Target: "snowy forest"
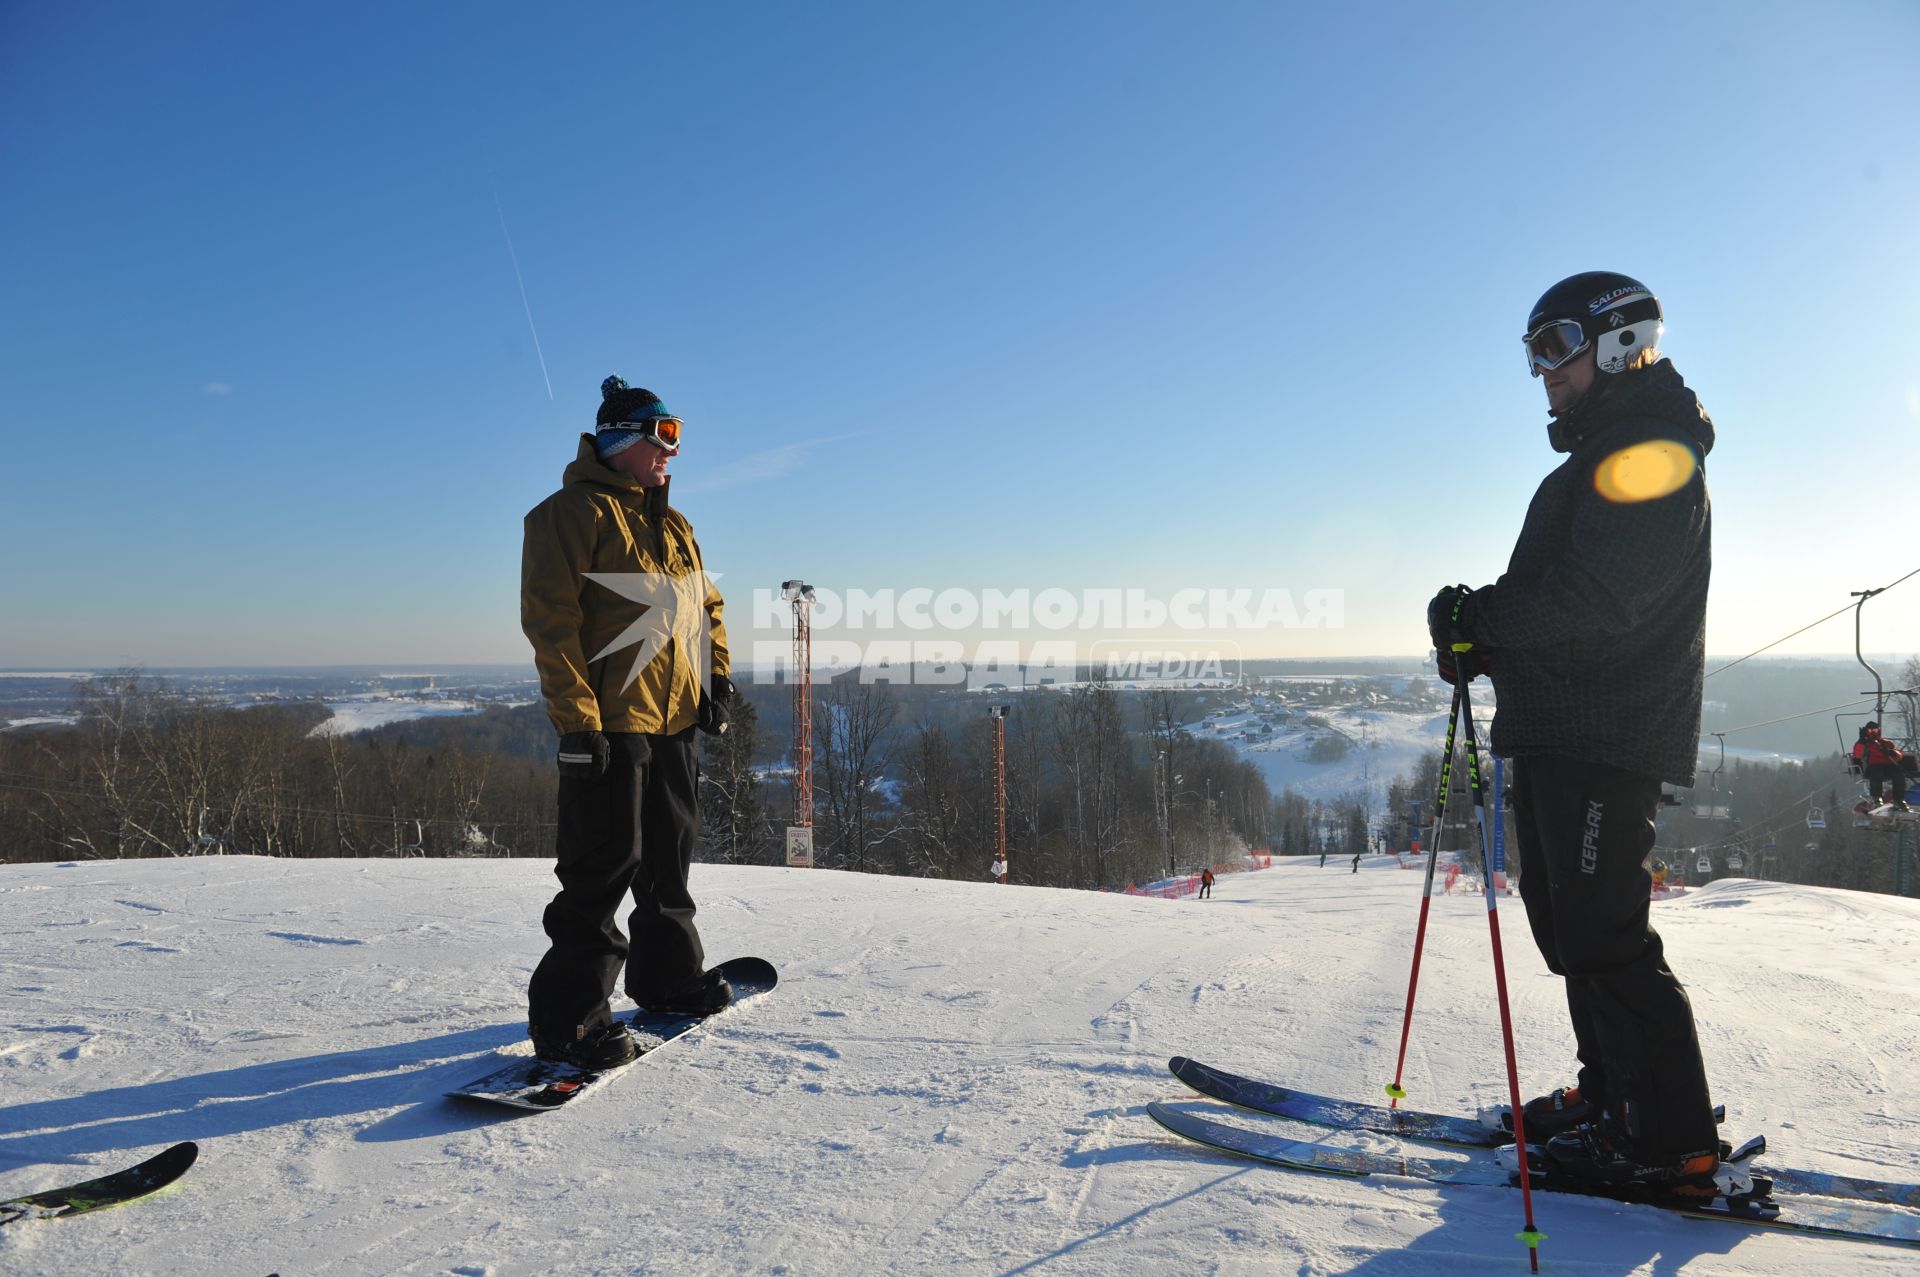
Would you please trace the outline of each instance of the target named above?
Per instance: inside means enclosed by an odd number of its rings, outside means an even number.
[[[315,732],[328,713],[320,704],[238,707],[178,691],[163,680],[129,671],[80,683],[74,724],[0,733],[0,845],[14,862],[246,852],[272,856],[550,856],[554,798],[551,731],[538,707],[493,708],[471,718],[407,722],[351,734]],[[1303,840],[1328,814],[1297,796],[1273,796],[1258,770],[1218,741],[1195,739],[1183,726],[1184,695],[1168,691],[1134,698],[1098,683],[1013,696],[1005,733],[1008,845],[1022,883],[1114,888],[1237,857],[1286,833]],[[821,688],[814,716],[815,862],[823,867],[944,878],[985,878],[996,840],[991,725],[975,702],[963,714],[911,691],[848,678]],[[784,752],[762,726],[763,705],[784,709],[786,688],[753,688],[737,702],[731,731],[703,739],[703,859],[715,863],[781,864],[791,805],[789,771],[765,761]]]
[[[490,707],[472,716],[407,721],[350,733],[316,731],[330,712],[319,702],[239,707],[136,670],[79,681],[72,722],[0,733],[0,847],[13,862],[245,853],[280,856],[550,856],[553,825],[552,732],[538,706]],[[1351,786],[1332,799],[1270,786],[1257,765],[1200,725],[1220,696],[1186,688],[1124,689],[1096,681],[1005,696],[1007,847],[1016,883],[1110,889],[1238,862],[1248,851],[1339,855],[1409,848],[1417,803],[1429,817],[1440,761],[1432,750],[1400,776],[1365,769],[1366,743],[1318,731],[1304,749],[1312,762],[1351,773]],[[996,838],[993,725],[980,695],[840,678],[819,688],[813,717],[815,856],[820,867],[958,880],[986,878]],[[1888,892],[1898,885],[1890,837],[1849,820],[1855,787],[1839,754],[1788,763],[1733,760],[1716,767],[1709,741],[1699,784],[1662,811],[1659,842],[1674,874],[1694,883],[1725,874]],[[726,736],[703,738],[702,861],[751,865],[783,864],[783,830],[792,817],[788,688],[746,686]],[[1459,794],[1442,848],[1471,846],[1465,796]]]

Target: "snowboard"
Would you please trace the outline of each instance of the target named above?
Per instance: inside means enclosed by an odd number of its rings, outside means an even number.
[[[1755,1173],[1760,1192],[1750,1197],[1678,1201],[1671,1198],[1636,1198],[1600,1191],[1600,1185],[1553,1175],[1536,1148],[1529,1160],[1530,1185],[1537,1190],[1626,1201],[1691,1218],[1713,1219],[1783,1231],[1920,1247],[1920,1216],[1881,1204],[1858,1201],[1768,1195],[1778,1187]],[[1467,1161],[1446,1161],[1307,1142],[1218,1122],[1153,1102],[1147,1106],[1148,1115],[1169,1132],[1208,1147],[1284,1169],[1357,1179],[1406,1178],[1433,1184],[1514,1187],[1519,1175],[1485,1154]]]
[[[194,1142],[181,1142],[128,1169],[66,1187],[0,1201],[0,1226],[30,1219],[54,1219],[84,1213],[128,1202],[154,1192],[180,1179],[195,1162],[199,1150]]]
[[[729,1006],[709,1016],[637,1011],[628,1022],[635,1042],[637,1060],[614,1069],[594,1071],[524,1055],[445,1094],[449,1096],[525,1111],[546,1111],[566,1105],[603,1086],[640,1061],[707,1022],[776,987],[778,977],[773,965],[757,957],[740,957],[721,963],[716,969],[725,975],[734,992]]]

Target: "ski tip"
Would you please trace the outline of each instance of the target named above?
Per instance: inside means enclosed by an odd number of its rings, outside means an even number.
[[[1171,1073],[1178,1074],[1191,1063],[1188,1057],[1176,1054],[1169,1059],[1167,1067]]]

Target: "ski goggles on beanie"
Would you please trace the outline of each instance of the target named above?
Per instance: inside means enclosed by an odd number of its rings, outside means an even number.
[[[1583,327],[1576,319],[1565,318],[1547,321],[1526,334],[1523,338],[1530,375],[1537,377],[1562,366],[1587,349],[1590,343]]]
[[[680,418],[653,412],[599,425],[595,438],[596,453],[603,460],[616,456],[634,444],[644,440],[672,455],[678,452],[683,424]]]
[[[683,425],[680,418],[657,411],[661,406],[655,405],[656,411],[646,415],[637,415],[612,424],[606,428],[634,432],[638,437],[670,453],[678,453]]]

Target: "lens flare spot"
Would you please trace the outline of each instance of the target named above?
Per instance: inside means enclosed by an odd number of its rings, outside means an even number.
[[[1697,464],[1694,451],[1685,444],[1669,440],[1655,440],[1635,444],[1612,454],[1599,463],[1594,474],[1595,488],[1601,496],[1615,503],[1636,503],[1663,498],[1686,486],[1692,477]]]

